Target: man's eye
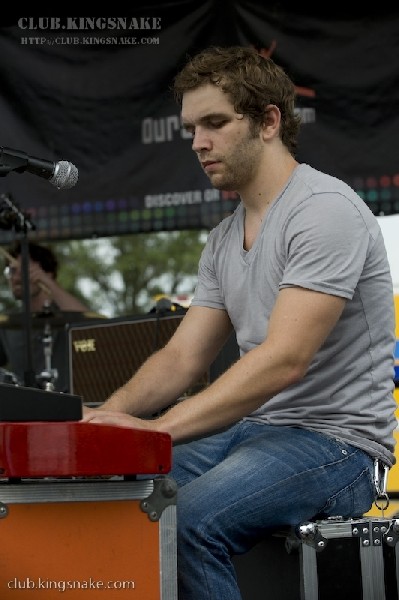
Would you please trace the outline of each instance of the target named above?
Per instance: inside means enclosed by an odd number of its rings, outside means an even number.
[[[208,125],[209,128],[212,129],[219,129],[224,125],[224,121],[210,121]]]
[[[210,123],[210,127],[215,128],[213,129],[218,129],[223,127],[226,123],[226,121],[224,120],[217,120],[219,121],[214,121]]]

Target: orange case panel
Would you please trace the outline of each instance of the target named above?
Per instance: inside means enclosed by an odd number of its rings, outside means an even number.
[[[29,598],[48,600],[61,597],[60,588],[65,586],[65,597],[71,600],[110,599],[158,600],[160,596],[160,567],[159,522],[150,521],[147,514],[142,512],[137,500],[120,500],[107,502],[53,502],[37,504],[9,504],[9,514],[0,521],[1,544],[0,549],[0,599],[5,600],[25,600]],[[120,582],[112,585],[125,586],[125,588],[101,590],[93,588],[100,581],[105,587],[111,582]],[[132,582],[129,587],[122,582]]]

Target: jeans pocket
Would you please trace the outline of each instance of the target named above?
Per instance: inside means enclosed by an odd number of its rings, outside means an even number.
[[[376,498],[376,494],[372,471],[373,470],[366,465],[358,476],[330,497],[321,511],[321,515],[329,517],[334,516],[341,516],[345,518],[358,517],[369,511]]]

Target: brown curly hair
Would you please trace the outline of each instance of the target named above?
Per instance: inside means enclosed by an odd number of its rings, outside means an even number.
[[[173,90],[176,101],[181,105],[183,94],[200,86],[209,83],[219,86],[228,96],[236,112],[248,116],[252,123],[259,126],[264,122],[265,110],[266,106],[273,104],[279,108],[281,116],[280,139],[293,156],[297,146],[297,139],[300,123],[300,117],[295,114],[295,86],[284,70],[271,59],[262,57],[254,48],[236,46],[228,47],[219,47],[215,46],[202,51],[189,60],[175,78],[173,84]]]

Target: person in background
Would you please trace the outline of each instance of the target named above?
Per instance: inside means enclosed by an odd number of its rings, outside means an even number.
[[[59,391],[68,391],[68,373],[67,342],[64,329],[67,322],[80,318],[82,313],[88,310],[85,304],[62,287],[57,281],[58,269],[58,259],[50,248],[29,241],[28,245],[29,261],[29,300],[32,317],[32,366],[40,388],[40,375],[46,373],[45,340],[49,340],[48,349],[51,354],[50,358],[51,366],[55,371],[54,390]],[[0,329],[0,366],[7,367],[15,376],[18,382],[24,384],[27,366],[26,361],[26,332],[24,325],[23,312],[16,315],[8,315]],[[5,274],[8,280],[11,291],[16,300],[23,302],[23,284],[21,254],[21,242],[16,242],[5,252],[6,258]]]
[[[239,192],[241,202],[235,211],[211,231],[199,262],[198,281],[192,303],[170,341],[144,363],[137,373],[99,408],[85,410],[83,422],[102,423],[169,433],[174,444],[171,475],[177,483],[177,532],[179,600],[237,600],[241,597],[231,557],[245,552],[277,528],[316,518],[360,516],[369,510],[375,498],[374,461],[389,468],[394,462],[395,402],[393,396],[394,315],[392,279],[379,223],[362,199],[346,183],[295,159],[300,120],[295,111],[295,86],[281,67],[248,47],[208,48],[189,60],[175,79],[174,90],[181,107],[182,124],[192,137],[192,146],[201,166],[215,188]],[[241,356],[206,389],[179,402],[175,402],[214,359],[234,328]],[[168,406],[156,419],[145,418]]]

